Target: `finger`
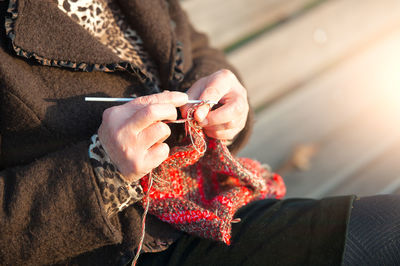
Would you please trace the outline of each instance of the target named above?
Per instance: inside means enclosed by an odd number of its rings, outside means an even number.
[[[216,72],[209,77],[211,78],[208,79],[204,89],[198,99],[205,100],[213,101],[217,102],[225,95],[230,91],[234,80],[236,80],[236,78],[232,72],[224,69]]]
[[[236,78],[232,72],[224,69],[217,72],[210,76],[205,85],[205,87],[202,91],[201,95],[199,97],[200,100],[219,102],[224,96],[230,92],[233,82]],[[200,122],[204,120],[208,113],[210,109],[210,105],[203,105],[198,108],[195,113],[195,119]]]
[[[189,97],[189,99],[193,99],[194,100],[199,99],[200,96],[204,88],[207,83],[207,78],[202,78],[198,80],[187,90],[189,91],[186,92]],[[183,106],[182,105],[181,110],[182,115],[185,119],[187,116],[187,112],[189,108],[193,107],[193,104],[187,104]]]
[[[224,139],[228,140],[232,139],[244,128],[246,123],[246,119],[242,119],[244,120],[234,121],[230,121],[226,123],[217,125],[209,126],[203,128],[207,135],[213,137],[213,138]],[[223,134],[228,133],[225,135],[221,135],[221,133]]]
[[[195,83],[192,86],[188,91],[189,97],[199,97],[195,99],[210,101],[219,102],[226,94],[235,89],[245,90],[240,84],[235,75],[229,70],[223,69],[205,78],[200,79]],[[204,120],[210,110],[210,106],[206,105],[198,107],[194,115],[196,120],[200,122]],[[186,117],[188,106],[184,106],[182,109],[182,114]]]
[[[225,130],[215,131],[210,131],[205,129],[204,131],[208,137],[209,137],[221,140],[229,140],[234,139],[236,135],[240,132],[240,130],[234,129]]]
[[[210,105],[206,104],[198,107],[194,114],[194,118],[199,122],[203,122],[207,116],[210,110]]]
[[[125,104],[128,107],[132,105],[136,105],[138,104],[142,105],[157,104],[171,104],[175,106],[175,107],[179,107],[185,105],[188,101],[188,96],[186,93],[174,91],[164,91],[164,92],[146,96],[139,97]]]
[[[129,125],[134,132],[139,132],[143,130],[155,122],[166,120],[177,120],[177,110],[174,105],[170,104],[150,104],[137,111],[128,121]]]
[[[246,99],[238,95],[231,96],[233,99],[228,98],[224,104],[220,107],[212,111],[207,115],[207,119],[202,121],[200,125],[204,127],[207,126],[219,125],[231,122],[229,121],[237,120],[241,121],[247,118],[249,107]]]
[[[158,166],[164,161],[168,158],[169,152],[169,146],[165,143],[156,143],[156,144],[149,148],[146,153],[144,157],[144,159],[145,167],[150,171]]]
[[[200,96],[208,82],[208,77],[203,77],[195,82],[187,91],[186,93],[188,94],[190,100],[191,99],[199,99]]]
[[[145,106],[158,103],[161,104],[170,104],[176,107],[182,106],[187,103],[188,99],[187,94],[180,92],[173,92],[165,91],[165,92],[147,96],[139,97],[129,102],[122,105],[117,106],[107,109],[106,111],[113,114],[113,120],[126,121],[131,117],[139,110]],[[109,111],[112,110],[112,112]]]
[[[213,82],[211,88],[211,86],[207,86],[204,90],[204,92],[200,95],[199,99],[201,100],[219,102],[229,91],[229,87],[226,86],[226,84],[221,84],[220,87],[217,87],[219,82]],[[201,122],[205,119],[209,112],[211,107],[209,104],[204,104],[197,108],[197,109],[194,115],[196,120],[200,122]]]
[[[162,122],[158,122],[152,124],[148,127],[141,131],[138,135],[138,139],[141,144],[145,149],[149,149],[152,146],[157,143],[161,143],[167,139],[170,135],[171,131],[170,127],[166,124]]]
[[[205,129],[209,131],[216,131],[232,129],[239,128],[241,125],[242,124],[237,122],[239,121],[233,121],[233,120],[228,122],[220,124],[208,126],[202,127]]]

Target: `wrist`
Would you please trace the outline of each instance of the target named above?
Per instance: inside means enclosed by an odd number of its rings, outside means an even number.
[[[143,196],[143,190],[138,182],[128,182],[113,163],[101,143],[97,135],[93,135],[91,139],[91,143],[89,147],[89,155],[97,180],[101,194],[103,199],[104,207],[108,216],[110,217],[136,202],[140,200]]]

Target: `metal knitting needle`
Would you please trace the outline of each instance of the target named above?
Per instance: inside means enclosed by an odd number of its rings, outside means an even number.
[[[128,102],[136,98],[120,98],[102,97],[85,97],[85,101],[89,101],[104,102]],[[202,100],[188,100],[187,104],[188,103],[192,104],[201,103],[204,101]],[[206,103],[211,104],[217,104],[217,102],[213,101],[206,101]]]

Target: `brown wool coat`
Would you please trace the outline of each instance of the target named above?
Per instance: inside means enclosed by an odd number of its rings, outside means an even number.
[[[116,264],[122,254],[136,247],[140,233],[141,207],[132,206],[110,220],[106,217],[94,174],[87,155],[90,136],[95,133],[101,122],[102,112],[111,104],[99,103],[87,103],[83,101],[84,96],[126,97],[134,93],[146,95],[146,89],[127,64],[123,64],[114,54],[57,8],[54,0],[12,0],[15,5],[14,16],[7,19],[9,0],[0,0],[0,189],[0,264],[9,265],[65,264],[104,265]],[[176,0],[167,1],[163,0],[118,0],[131,26],[138,31],[144,42],[144,46],[158,66],[163,89],[184,91],[195,81],[222,68],[230,68],[222,53],[209,47],[205,36],[194,31]],[[146,239],[148,245],[161,246],[164,241],[179,235],[168,225],[149,216]],[[179,85],[170,81],[174,73],[176,46],[177,40],[183,44],[183,63],[184,79]],[[248,134],[249,123],[231,147],[236,151]],[[171,19],[177,26],[172,28]]]

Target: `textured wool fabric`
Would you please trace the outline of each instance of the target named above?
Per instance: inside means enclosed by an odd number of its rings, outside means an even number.
[[[123,236],[117,219],[109,220],[102,206],[100,192],[95,184],[95,178],[93,174],[91,165],[86,154],[88,142],[85,141],[57,152],[51,153],[29,164],[12,168],[8,168],[0,172],[0,205],[2,206],[0,214],[0,226],[1,230],[0,243],[0,256],[1,262],[7,265],[33,265],[54,263],[69,257],[73,257],[85,252],[110,244],[121,242]]]
[[[149,200],[149,212],[180,230],[200,237],[224,242],[229,245],[231,237],[231,226],[235,212],[240,208],[252,201],[267,198],[282,198],[286,192],[286,188],[281,177],[276,174],[272,174],[261,166],[259,162],[246,158],[236,158],[230,154],[229,150],[218,140],[206,138],[201,128],[196,121],[190,120],[196,107],[189,109],[186,129],[189,136],[183,143],[190,143],[182,146],[178,145],[171,150],[170,155],[160,166],[153,170],[151,175],[141,179],[141,183],[147,195],[142,200],[143,207],[146,208]],[[155,184],[152,188],[148,186],[150,177]]]

